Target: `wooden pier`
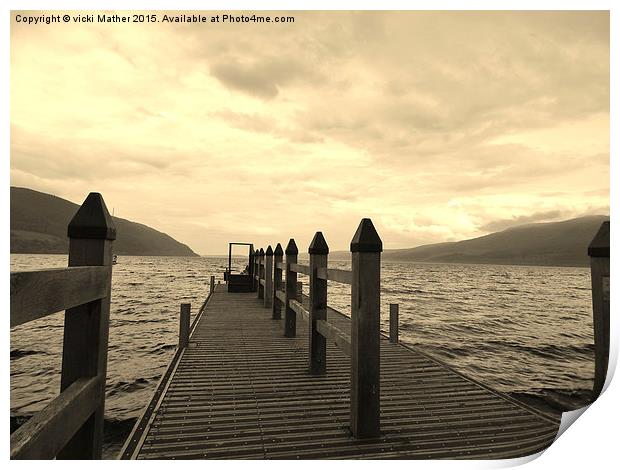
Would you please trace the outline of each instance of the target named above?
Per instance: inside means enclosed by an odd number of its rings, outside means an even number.
[[[188,346],[173,367],[174,371],[160,386],[163,391],[141,428],[135,428],[121,457],[136,459],[254,459],[367,458],[508,458],[531,454],[547,447],[555,437],[560,423],[466,378],[427,356],[385,338],[381,338],[381,434],[376,438],[354,439],[349,427],[350,377],[350,358],[333,344],[328,344],[326,375],[316,377],[308,373],[308,322],[300,322],[295,339],[283,336],[283,321],[271,319],[271,313],[254,294],[228,293],[222,283],[211,296],[194,329]],[[345,331],[350,325],[350,319],[330,309],[327,319]]]
[[[380,255],[383,245],[370,219],[363,219],[351,242],[351,271],[328,268],[328,246],[321,232],[317,232],[308,250],[309,264],[298,263],[298,249],[292,238],[286,246],[256,250],[250,245],[249,272],[239,277],[226,270],[233,283],[217,284],[211,275],[210,292],[190,326],[190,304],[181,304],[178,348],[154,393],[118,456],[122,459],[435,459],[512,458],[542,451],[554,441],[560,421],[457,372],[438,359],[398,341],[398,305],[391,304],[389,336],[380,332]],[[21,324],[66,308],[61,395],[11,436],[11,458],[101,458],[112,252],[115,230],[100,194],[91,194],[69,226],[71,245],[68,269],[11,274],[11,326]],[[609,224],[603,226],[591,245],[594,319],[597,362],[596,394],[602,389],[609,345]],[[351,285],[351,316],[328,307],[328,281]],[[302,293],[298,275],[309,276],[309,296]]]

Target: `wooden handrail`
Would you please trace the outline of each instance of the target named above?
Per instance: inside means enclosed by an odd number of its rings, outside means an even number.
[[[81,266],[42,270],[12,272],[10,276],[10,326],[14,327],[73,307],[106,297],[109,293],[109,281],[111,274],[111,266]]]
[[[327,280],[350,285],[352,284],[352,271],[348,270],[337,269],[331,268],[319,268],[317,271],[317,277],[320,279]]]
[[[307,265],[303,265],[295,263],[294,264],[290,264],[289,269],[294,272],[305,275],[310,276],[310,267]]]
[[[303,305],[299,302],[296,300],[290,300],[290,306],[293,311],[298,314],[302,316],[303,319],[307,321],[309,317],[309,313],[307,309],[305,309]]]
[[[338,328],[325,320],[317,320],[317,330],[325,339],[335,344],[341,351],[351,357],[351,340],[349,335],[348,335]]]
[[[275,297],[279,300],[284,303],[286,299],[286,295],[284,291],[280,290],[276,290],[275,293]]]
[[[78,379],[74,382],[42,410],[34,416],[11,435],[11,459],[50,459],[54,458],[90,416],[99,404],[99,391],[101,387],[101,381],[100,377]]]

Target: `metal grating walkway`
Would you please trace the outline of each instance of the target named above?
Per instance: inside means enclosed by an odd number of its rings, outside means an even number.
[[[537,452],[552,444],[560,423],[462,376],[431,358],[385,339],[381,340],[381,419],[382,437],[362,441],[353,439],[348,431],[349,408],[349,358],[333,346],[328,346],[328,373],[324,378],[307,375],[307,328],[298,317],[298,338],[284,338],[280,321],[272,320],[270,309],[264,309],[255,294],[227,293],[223,284],[212,295],[193,332],[189,345],[160,386],[161,397],[145,416],[145,424],[132,431],[124,458],[153,459],[226,459],[395,458],[511,458]],[[328,320],[347,332],[349,318],[330,311]]]

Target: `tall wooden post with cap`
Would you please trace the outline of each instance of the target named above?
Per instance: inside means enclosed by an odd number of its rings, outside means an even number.
[[[317,272],[318,268],[326,268],[329,249],[321,231],[315,233],[315,235],[308,249],[309,257],[310,282],[309,293],[309,326],[308,330],[309,360],[309,373],[315,375],[324,375],[326,372],[326,340],[324,336],[320,334],[317,328],[317,322],[320,320],[327,320],[327,281],[318,277]]]
[[[249,274],[251,277],[251,291],[254,292],[255,290],[256,283],[255,274],[256,273],[255,266],[255,253],[252,246],[251,248],[250,246],[249,253]]]
[[[116,237],[116,228],[100,193],[90,193],[69,224],[68,228],[69,246],[68,266],[109,266],[110,273],[107,294],[104,298],[69,309],[65,312],[61,382],[61,392],[65,390],[79,378],[100,377],[100,403],[95,412],[91,415],[58,455],[57,459],[101,459],[102,452],[106,375],[107,363],[113,241]]]
[[[264,281],[264,263],[265,253],[262,247],[259,251],[259,257],[258,255],[259,260],[258,269],[259,276],[258,283],[258,299],[264,299],[264,285],[260,282],[262,278]]]
[[[285,315],[284,336],[289,337],[296,337],[296,313],[291,307],[290,301],[296,299],[297,273],[290,269],[291,264],[296,264],[298,256],[298,249],[293,238],[291,238],[288,243],[285,252],[286,256],[285,297]]]
[[[380,258],[382,250],[382,242],[369,218],[364,218],[360,224],[350,244],[352,260],[351,317],[351,380],[350,403],[350,423],[352,434],[357,438],[369,438],[379,436],[380,432]]]
[[[602,391],[606,379],[608,367],[610,334],[610,266],[609,262],[610,254],[610,222],[606,221],[601,226],[588,248],[588,255],[590,256],[592,291],[593,319],[595,351],[595,374],[592,399],[596,399]]]
[[[272,319],[281,320],[281,302],[276,295],[276,291],[281,290],[282,286],[282,269],[281,265],[283,258],[283,250],[281,244],[278,242],[274,251],[273,276],[272,301]]]
[[[273,256],[274,252],[270,244],[265,252],[265,263],[264,276],[265,280],[264,299],[264,308],[271,308],[273,301],[272,297],[273,293]]]

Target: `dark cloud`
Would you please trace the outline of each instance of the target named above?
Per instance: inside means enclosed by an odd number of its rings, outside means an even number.
[[[211,74],[226,86],[264,99],[271,99],[276,97],[282,87],[296,81],[316,80],[320,76],[312,66],[294,59],[276,58],[264,58],[250,62],[242,62],[232,59],[228,59],[210,65]]]

